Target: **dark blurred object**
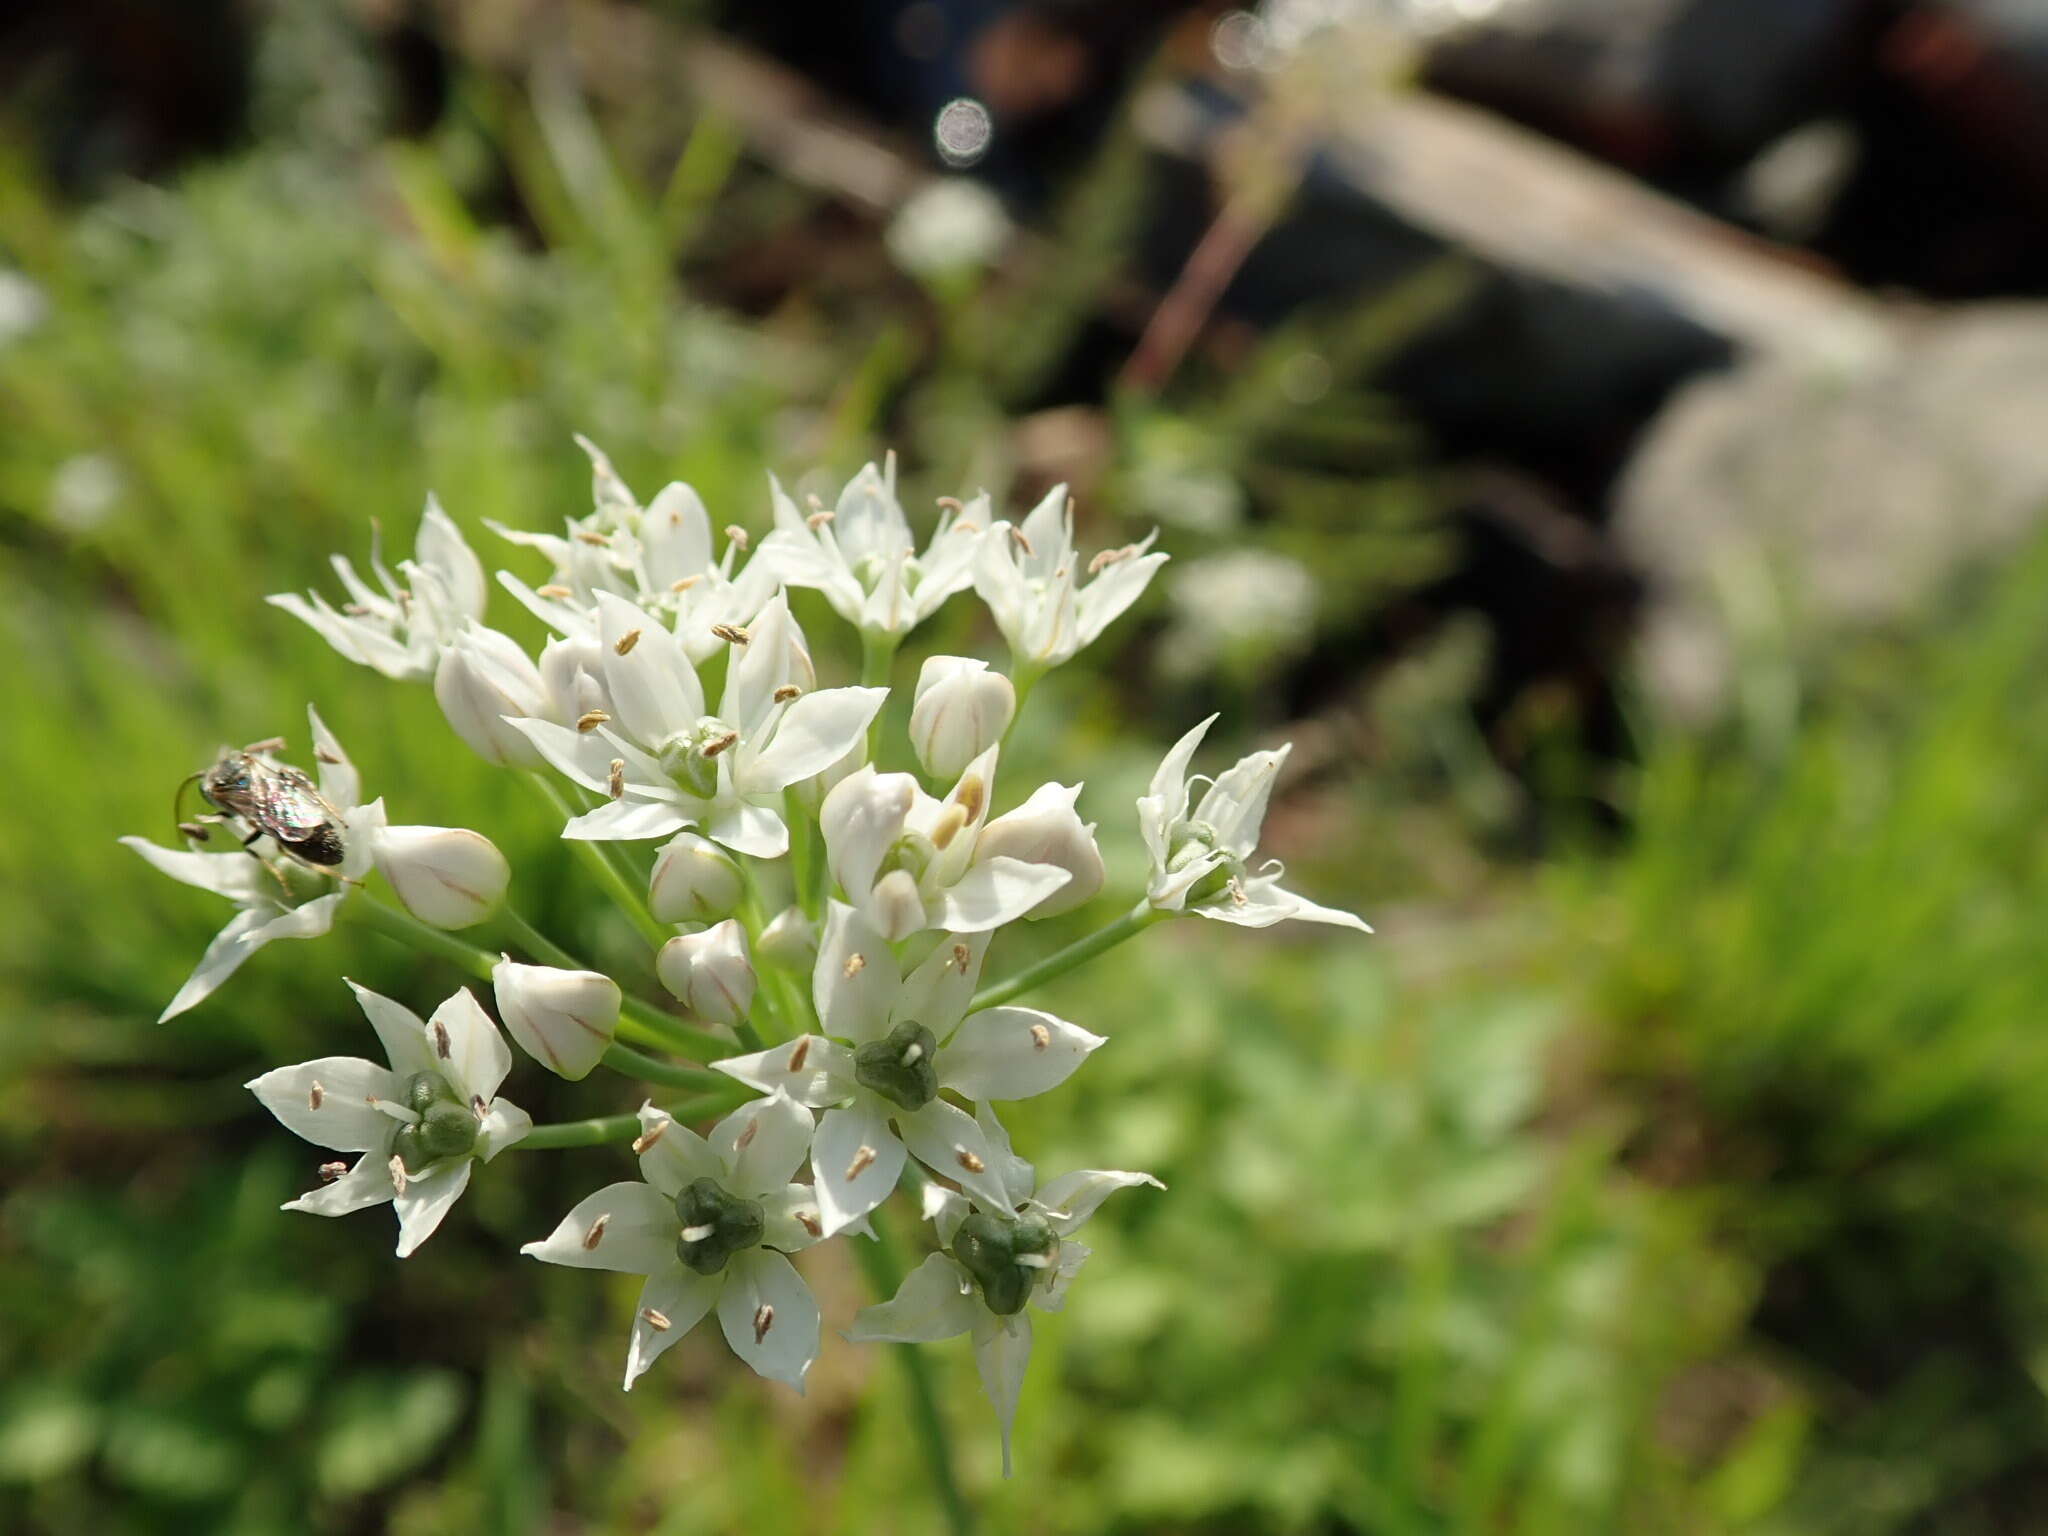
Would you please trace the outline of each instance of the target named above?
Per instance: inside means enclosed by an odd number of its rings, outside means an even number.
[[[1434,48],[1424,77],[1434,89],[1483,105],[1630,170],[1714,213],[1802,241],[1864,284],[1903,286],[1950,299],[2048,292],[2048,7],[2027,0],[1531,0],[1494,24],[1461,32]],[[1810,228],[1776,228],[1757,198],[1757,178],[1786,170],[1798,136],[1823,123],[1841,129],[1839,163],[1818,172],[1820,206]]]

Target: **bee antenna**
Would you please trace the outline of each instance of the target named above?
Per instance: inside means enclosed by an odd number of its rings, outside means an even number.
[[[192,772],[180,781],[174,794],[173,815],[172,820],[174,825],[183,825],[182,805],[187,787],[204,778],[204,770]]]

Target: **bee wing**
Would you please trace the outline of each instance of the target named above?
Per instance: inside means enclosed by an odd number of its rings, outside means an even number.
[[[266,768],[257,775],[252,794],[264,829],[291,841],[300,841],[322,828],[339,821],[339,815],[324,799],[307,776],[298,769],[283,765]]]

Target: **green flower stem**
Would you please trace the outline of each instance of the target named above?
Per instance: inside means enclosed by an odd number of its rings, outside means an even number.
[[[733,1041],[722,1035],[686,1024],[660,1008],[631,996],[623,996],[619,1033],[638,1042],[704,1063],[733,1055]]]
[[[621,1074],[646,1082],[701,1091],[731,1080],[718,1073],[694,1066],[682,1066],[660,1060],[615,1041],[606,1050],[601,1060],[604,1065]]]
[[[955,1477],[949,1436],[940,1409],[929,1360],[918,1344],[899,1344],[890,1346],[902,1368],[911,1403],[913,1426],[923,1449],[933,1487],[952,1536],[970,1536],[975,1522]],[[875,1241],[850,1243],[878,1303],[894,1297],[903,1279],[903,1264],[877,1210],[868,1217]]]
[[[789,829],[791,841],[791,868],[797,902],[806,918],[817,923],[823,911],[824,891],[821,876],[825,867],[812,820],[799,803],[793,790],[785,793],[784,817]]]
[[[1004,732],[1001,745],[1006,748],[1023,715],[1026,704],[1037,683],[1049,669],[1041,664],[1021,658],[1013,650],[1009,676],[1014,691],[1015,703],[1010,723]]]
[[[633,1140],[642,1133],[637,1114],[622,1114],[535,1126],[531,1132],[506,1150],[546,1150],[588,1147]],[[724,1089],[702,1093],[662,1107],[679,1123],[688,1124],[724,1113],[755,1096],[752,1089],[729,1081]]]
[[[812,1023],[807,1005],[792,976],[781,967],[762,962],[756,966],[757,983],[767,994],[767,1002],[779,1028],[774,1042],[761,1040],[758,1033],[750,1048],[760,1050],[768,1044],[809,1032]],[[753,871],[749,868],[744,870],[745,890],[740,916],[752,940],[757,942],[768,920],[765,903]]]
[[[1174,914],[1152,907],[1148,902],[1141,902],[1123,917],[1014,975],[983,990],[974,997],[970,1009],[977,1010],[1002,1004],[1077,967]]]
[[[603,846],[583,839],[565,839],[625,916],[652,948],[659,949],[672,934],[672,930],[657,922],[649,912],[642,894]],[[537,772],[525,775],[553,810],[565,823],[577,814],[568,801],[551,781]]]
[[[896,654],[901,642],[901,636],[893,633],[870,631],[864,628],[861,632],[862,652],[861,685],[871,687],[884,687],[889,684]],[[872,763],[878,750],[886,704],[884,710],[878,711],[868,729],[868,757]]]
[[[539,962],[562,969],[585,970],[590,969],[532,926],[526,919],[508,905],[502,908],[499,914],[500,921],[513,939]]]

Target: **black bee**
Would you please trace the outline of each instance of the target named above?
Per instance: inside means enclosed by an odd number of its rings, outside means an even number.
[[[238,818],[250,828],[245,845],[266,834],[289,856],[316,868],[330,870],[341,864],[346,856],[341,813],[322,796],[312,780],[301,770],[263,755],[261,743],[257,750],[227,750],[212,767],[195,776],[204,799],[223,815]]]

